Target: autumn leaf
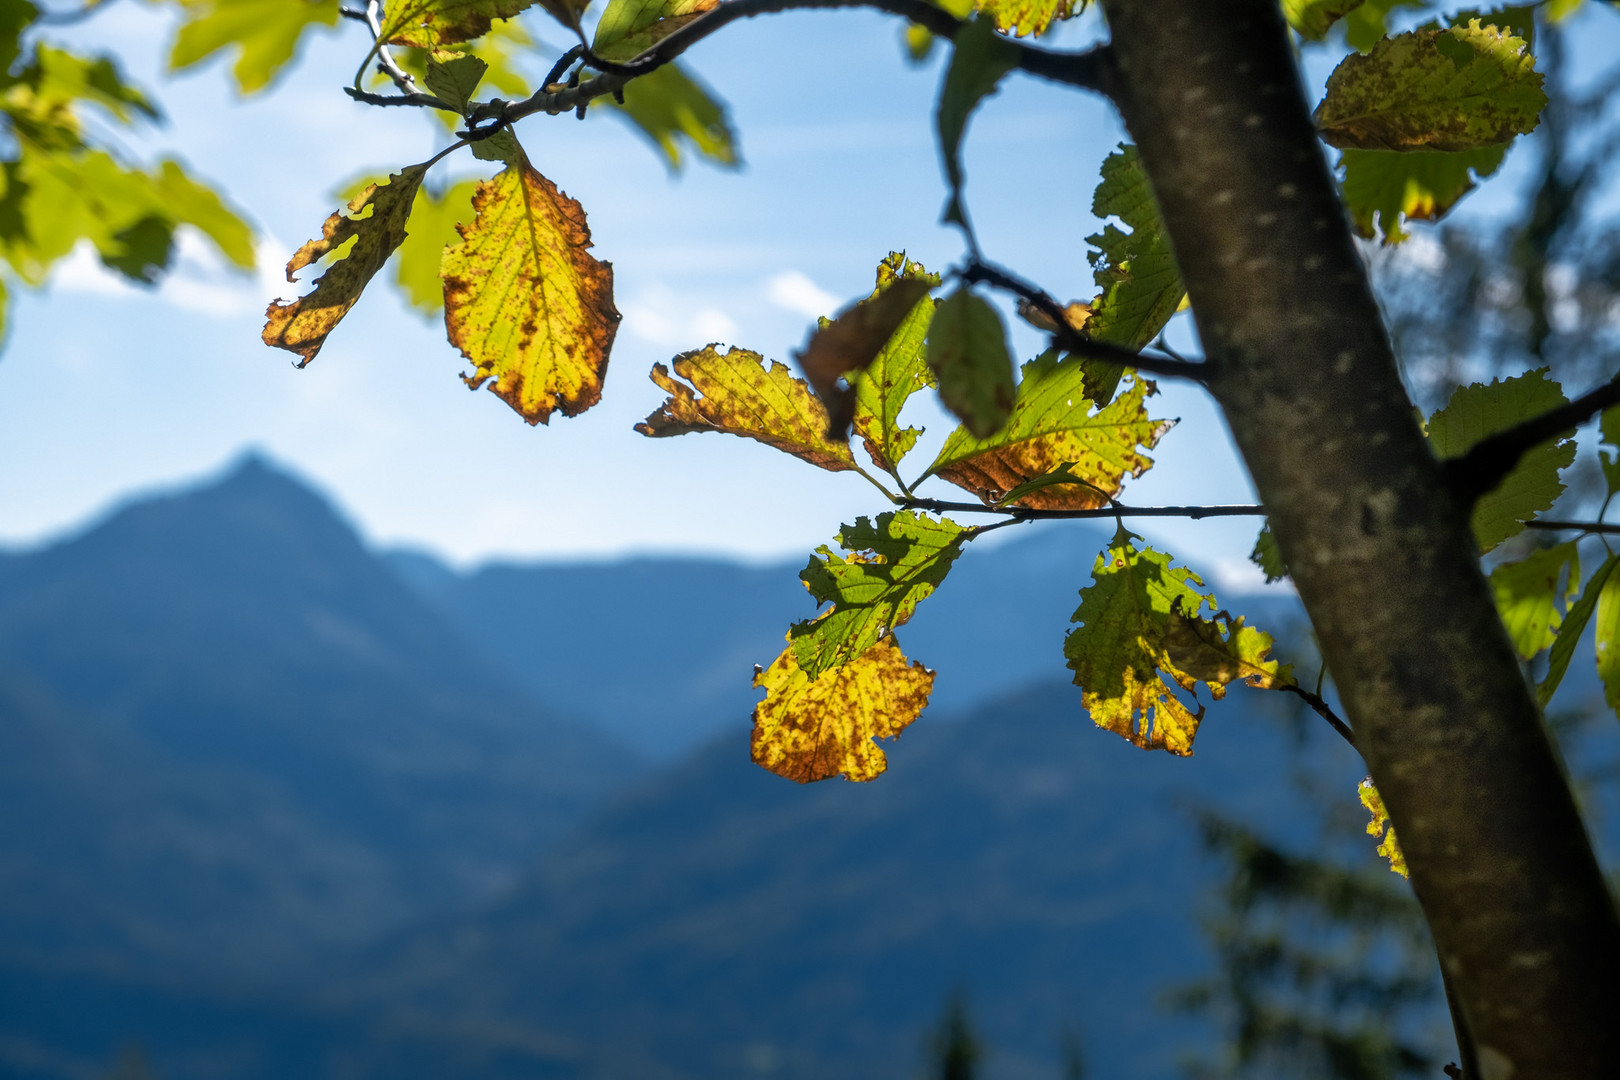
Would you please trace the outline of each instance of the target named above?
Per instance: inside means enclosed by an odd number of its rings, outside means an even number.
[[[439,276],[444,250],[461,239],[457,225],[473,220],[472,200],[477,187],[477,181],[468,180],[457,183],[440,193],[434,193],[426,183],[418,187],[406,237],[397,250],[396,281],[410,304],[424,314],[436,314],[443,310],[443,282]]]
[[[185,20],[177,32],[168,58],[171,72],[198,64],[216,53],[234,47],[239,50],[231,71],[242,94],[251,94],[265,89],[295,56],[305,34],[313,28],[336,26],[340,12],[339,0],[197,0],[179,5]]]
[[[1046,32],[1053,22],[1069,19],[1085,9],[1088,0],[979,0],[978,10],[992,21],[996,29],[1013,36],[1040,35]]]
[[[1358,797],[1372,817],[1366,828],[1367,834],[1374,837],[1384,837],[1376,852],[1388,860],[1392,871],[1404,877],[1409,877],[1406,861],[1398,843],[1393,825],[1388,823],[1389,817],[1380,795],[1369,777],[1363,780],[1358,787]]]
[[[909,620],[917,605],[938,587],[972,533],[946,518],[933,519],[909,510],[879,514],[875,524],[865,516],[840,531],[837,540],[849,557],[839,556],[823,545],[799,577],[819,604],[833,604],[832,609],[815,619],[794,624],[789,635],[799,665],[812,679],[855,659]]]
[[[427,170],[426,164],[410,166],[391,176],[384,183],[369,185],[348,204],[348,213],[334,212],[324,224],[322,236],[301,246],[287,265],[287,281],[295,283],[297,271],[328,255],[340,253],[309,294],[290,303],[271,301],[262,338],[269,345],[300,354],[302,367],[316,356],[330,333],[359,299],[363,290],[405,238],[405,228],[417,190]],[[346,252],[339,253],[344,246],[353,242]]]
[[[1428,422],[1428,435],[1436,454],[1443,458],[1459,457],[1484,438],[1567,403],[1559,385],[1543,367],[1518,376],[1460,388]],[[1564,490],[1558,474],[1574,461],[1577,448],[1570,431],[1564,438],[1544,443],[1526,452],[1512,472],[1493,490],[1476,500],[1470,523],[1483,553],[1523,530],[1523,523],[1551,507]]]
[[[1569,607],[1549,651],[1547,671],[1537,689],[1538,704],[1544,709],[1550,702],[1565,675],[1579,641],[1616,567],[1620,565],[1620,556],[1609,555],[1586,583],[1579,599]]]
[[[598,97],[591,104],[616,111],[627,119],[661,152],[671,172],[679,172],[683,164],[683,148],[689,148],[718,165],[729,167],[739,166],[738,139],[724,104],[681,63],[673,61],[634,79],[624,86],[622,104],[610,96]]]
[[[943,220],[969,228],[961,198],[963,176],[960,159],[960,146],[968,120],[981,101],[994,93],[1001,79],[1017,66],[1017,48],[995,32],[993,20],[981,16],[973,19],[956,32],[951,60],[942,85],[936,111],[936,127],[950,193]]]
[[[1204,584],[1190,569],[1173,567],[1169,556],[1151,549],[1137,550],[1134,536],[1121,526],[1107,549],[1098,556],[1092,573],[1093,583],[1081,591],[1081,603],[1071,620],[1079,624],[1065,639],[1064,652],[1093,722],[1147,749],[1164,749],[1179,755],[1189,755],[1205,707],[1195,701],[1195,713],[1175,694],[1176,689],[1193,692],[1200,678],[1178,668],[1168,652],[1173,613],[1184,619],[1200,619],[1203,605],[1214,600],[1198,591]]]
[[[768,368],[760,354],[734,347],[722,353],[712,344],[704,349],[679,355],[673,361],[674,375],[661,363],[653,368],[651,379],[671,397],[635,429],[648,437],[666,437],[695,432],[712,431],[752,438],[833,472],[856,468],[847,440],[829,438],[826,410],[802,379],[795,378],[785,365],[772,360]]]
[[[1408,151],[1463,151],[1501,144],[1533,130],[1548,99],[1523,39],[1474,19],[1466,26],[1414,31],[1383,39],[1366,56],[1348,55],[1328,78],[1326,93],[1314,116],[1320,133],[1327,142],[1339,148]]]
[[[1281,580],[1289,575],[1279,547],[1268,523],[1262,528],[1249,559],[1263,571],[1267,585]]]
[[[1490,581],[1497,609],[1522,660],[1530,660],[1553,643],[1563,619],[1559,604],[1560,592],[1564,607],[1574,601],[1580,590],[1580,565],[1576,542],[1571,541],[1551,548],[1537,549],[1521,560],[1502,564],[1491,570]],[[1567,587],[1560,591],[1559,585],[1567,569]]]
[[[918,662],[907,663],[892,636],[871,647],[856,660],[812,678],[799,668],[791,645],[764,671],[757,668],[753,686],[766,689],[766,695],[753,712],[752,760],[776,774],[803,784],[842,775],[850,781],[869,781],[887,769],[886,754],[873,740],[898,736],[926,707],[935,675]]]
[[[1291,667],[1269,657],[1273,642],[1271,636],[1245,623],[1243,619],[1221,610],[1209,619],[1183,615],[1180,603],[1173,603],[1165,637],[1165,651],[1174,667],[1211,687],[1212,696],[1219,700],[1230,683],[1240,680],[1257,689],[1274,689],[1295,684]]]
[[[1101,506],[1119,493],[1126,478],[1140,476],[1153,462],[1142,450],[1152,448],[1175,421],[1150,419],[1144,401],[1156,392],[1153,382],[1136,377],[1109,405],[1095,411],[1082,392],[1087,369],[1081,360],[1051,350],[1025,365],[1011,413],[1004,427],[987,438],[977,438],[963,426],[948,438],[924,476],[937,475],[971,492],[990,505],[1004,501],[1008,492],[1066,464],[1076,483],[1039,487],[1018,498],[1018,505],[1038,509],[1087,509]]]
[[[1335,22],[1362,5],[1365,0],[1282,0],[1283,11],[1291,27],[1303,37],[1312,41],[1320,41]]]
[[[978,438],[988,438],[1001,428],[1011,412],[1014,396],[1011,358],[1007,350],[1005,327],[998,312],[985,300],[963,287],[937,305],[927,335],[925,357],[936,379],[941,402],[961,420],[967,431]]]
[[[1134,146],[1123,144],[1103,162],[1100,182],[1093,195],[1093,213],[1100,218],[1116,217],[1132,230],[1128,234],[1111,224],[1087,240],[1096,249],[1090,255],[1096,283],[1104,292],[1092,305],[1084,329],[1089,335],[1137,351],[1153,341],[1176,312],[1186,295],[1147,176]]]
[[[596,56],[612,61],[623,62],[634,58],[685,25],[718,6],[719,0],[610,0],[598,23],[593,36],[592,51]]]
[[[1506,145],[1456,152],[1407,152],[1351,149],[1344,151],[1340,164],[1343,175],[1341,190],[1358,234],[1370,239],[1382,232],[1384,244],[1397,244],[1407,237],[1401,223],[1422,220],[1437,221],[1481,180],[1497,171],[1506,155]]]
[[[856,406],[856,390],[839,382],[870,365],[931,291],[933,283],[923,277],[907,277],[896,280],[868,297],[848,307],[819,327],[796,359],[807,380],[828,411],[830,437],[847,439]]]
[[[863,441],[868,455],[876,466],[892,473],[915,444],[922,429],[900,426],[899,416],[913,393],[934,383],[924,355],[926,337],[934,312],[934,303],[928,299],[918,301],[871,362],[854,377],[855,404],[852,429]],[[901,253],[891,253],[878,267],[875,295],[901,279],[920,279],[937,288],[941,279]]]
[[[612,266],[589,255],[590,234],[582,207],[532,167],[519,149],[515,161],[490,180],[480,183],[473,197],[474,222],[457,227],[463,241],[445,250],[442,260],[447,337],[475,366],[464,379],[474,390],[493,378],[492,390],[532,424],[547,422],[554,409],[574,416],[599,401],[604,373],[620,316],[612,301]]]
[[[407,45],[431,50],[446,45],[469,41],[488,33],[495,19],[510,19],[534,4],[536,0],[391,0],[386,7],[386,15],[381,25],[382,39],[392,45]],[[564,11],[584,10],[583,2],[575,9],[570,1]],[[552,3],[545,3],[547,10],[552,10]],[[562,19],[566,25],[575,25],[567,19]],[[569,0],[553,0],[559,5]],[[275,0],[284,4],[290,0]]]

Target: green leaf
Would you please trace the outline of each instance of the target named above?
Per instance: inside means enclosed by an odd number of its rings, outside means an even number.
[[[995,92],[1001,79],[1018,65],[1018,49],[995,32],[993,21],[978,15],[957,31],[950,63],[943,81],[936,111],[937,133],[950,193],[943,220],[969,228],[961,198],[964,179],[960,159],[960,145],[968,120],[981,101]]]
[[[597,25],[592,42],[592,52],[601,58],[622,62],[633,58],[685,25],[718,6],[719,0],[610,0]]]
[[[1384,244],[1400,243],[1408,234],[1401,228],[1403,221],[1437,220],[1474,187],[1476,182],[1496,172],[1508,151],[1505,145],[1458,152],[1424,151],[1407,152],[1351,149],[1344,151],[1341,160],[1343,196],[1359,235],[1370,239],[1382,232]]]
[[[427,170],[427,164],[408,166],[381,185],[370,185],[348,204],[349,213],[335,212],[324,222],[322,237],[306,242],[287,264],[287,278],[291,283],[299,270],[330,254],[337,256],[309,294],[290,303],[271,301],[262,337],[266,344],[300,354],[300,367],[315,357],[332,331],[359,299],[365,287],[404,239],[405,228],[417,190]]]
[[[1140,539],[1121,526],[1092,571],[1093,583],[1081,591],[1081,603],[1071,620],[1079,624],[1065,639],[1064,652],[1093,722],[1146,749],[1164,749],[1179,755],[1189,754],[1205,707],[1194,698],[1195,712],[1175,694],[1177,689],[1193,693],[1199,681],[1206,681],[1216,699],[1223,696],[1227,682],[1242,678],[1263,686],[1293,681],[1288,671],[1265,657],[1271,639],[1222,613],[1213,620],[1202,615],[1206,604],[1213,610],[1215,598],[1200,591],[1204,583],[1189,569],[1173,566],[1169,556],[1151,549],[1138,550],[1132,541]],[[1183,670],[1175,656],[1196,670]]]
[[[1249,559],[1265,573],[1265,579],[1268,584],[1284,579],[1289,575],[1277,543],[1268,523],[1261,530]]]
[[[1484,438],[1567,403],[1558,383],[1551,379],[1545,367],[1515,377],[1461,388],[1428,422],[1428,436],[1438,457],[1458,458]],[[1483,553],[1523,530],[1523,523],[1550,508],[1564,490],[1558,473],[1574,461],[1577,446],[1570,438],[1562,438],[1530,449],[1499,486],[1476,501],[1470,523]]]
[[[1498,611],[1521,658],[1528,661],[1553,644],[1563,619],[1559,604],[1559,583],[1568,570],[1566,589],[1562,590],[1563,606],[1568,607],[1580,590],[1580,566],[1576,543],[1572,541],[1551,548],[1537,549],[1520,561],[1501,564],[1491,571],[1490,580]]]
[[[799,668],[792,644],[766,669],[756,668],[754,686],[768,692],[753,712],[752,761],[774,773],[803,784],[839,776],[857,782],[872,780],[887,769],[886,756],[874,740],[897,737],[928,704],[935,674],[919,663],[908,663],[891,635],[849,663],[813,678]]]
[[[9,0],[0,6],[0,74],[9,72],[21,53],[21,35],[35,22],[39,14],[38,8],[28,0]]]
[[[980,13],[990,19],[998,30],[1014,36],[1041,35],[1055,22],[1068,19],[1087,8],[1087,0],[978,0],[977,6]]]
[[[918,302],[871,363],[857,374],[854,381],[855,405],[852,430],[863,440],[867,453],[876,466],[892,473],[914,445],[922,429],[900,426],[899,416],[911,396],[934,381],[925,361],[925,340],[934,315],[935,302],[927,297]],[[935,287],[942,279],[902,253],[892,253],[879,265],[874,296],[900,279],[920,279]]]
[[[804,349],[794,356],[814,392],[827,408],[830,436],[847,440],[856,407],[856,391],[845,380],[855,380],[874,361],[927,298],[934,284],[924,275],[900,278],[838,312],[833,319],[822,319]]]
[[[169,56],[169,68],[176,71],[195,65],[222,50],[238,46],[239,52],[232,70],[241,93],[250,94],[265,89],[294,56],[305,33],[313,28],[335,26],[339,17],[339,0],[199,0],[181,5],[186,19],[177,34]]]
[[[213,243],[219,253],[240,269],[251,270],[256,262],[253,229],[214,190],[189,176],[179,164],[171,160],[160,161],[151,188],[156,212],[175,224],[184,224],[194,227]]]
[[[1282,0],[1284,14],[1291,27],[1303,37],[1312,41],[1320,41],[1335,22],[1362,5],[1365,0]]]
[[[487,161],[498,161],[510,166],[521,166],[526,160],[520,145],[513,130],[507,126],[487,137],[474,141],[470,146],[475,159]]]
[[[1612,496],[1620,492],[1620,406],[1614,406],[1603,411],[1600,416],[1600,434],[1599,461],[1606,483],[1608,495]]]
[[[599,401],[602,381],[620,316],[612,300],[612,266],[590,255],[591,235],[582,207],[531,166],[519,149],[514,161],[493,178],[478,185],[473,198],[475,221],[461,228],[462,241],[446,250],[441,263],[448,339],[475,367],[463,380],[474,390],[493,378],[490,389],[532,424],[547,423],[554,410],[573,417]]]
[[[1550,650],[1547,672],[1537,690],[1538,702],[1543,709],[1550,702],[1562,680],[1585,628],[1617,564],[1620,564],[1620,556],[1610,555],[1587,582],[1579,599],[1570,606]]]
[[[393,45],[409,45],[430,50],[479,38],[489,32],[495,20],[512,18],[534,4],[536,0],[392,0],[386,7],[386,14],[381,26],[383,39]],[[584,10],[585,2],[575,4],[570,0],[541,1],[543,6],[567,25],[574,25],[559,12],[576,12]],[[259,4],[267,0],[252,0]]]
[[[1348,55],[1328,78],[1326,94],[1314,114],[1318,130],[1327,142],[1342,149],[1461,151],[1501,144],[1534,129],[1547,98],[1524,39],[1474,20],[1467,26],[1414,31],[1380,41],[1367,56]]]
[[[683,148],[689,148],[723,167],[736,167],[740,164],[737,135],[730,122],[726,107],[680,63],[673,62],[630,81],[624,88],[624,102],[620,106],[612,97],[595,98],[593,103],[616,110],[639,129],[664,156],[671,172],[679,172],[683,164]]]
[[[42,102],[65,104],[83,102],[97,105],[125,124],[130,124],[139,116],[148,120],[160,120],[161,116],[154,104],[137,88],[126,83],[115,62],[109,56],[83,57],[41,44],[36,48],[34,58],[18,81],[28,84]]]
[[[1179,307],[1185,293],[1149,183],[1134,146],[1123,144],[1102,163],[1101,181],[1093,197],[1093,213],[1100,218],[1115,216],[1132,230],[1128,235],[1110,223],[1103,232],[1087,238],[1097,250],[1090,254],[1096,283],[1105,292],[1094,302],[1084,330],[1091,336],[1138,350],[1154,340]]]
[[[654,367],[650,378],[671,397],[634,430],[650,437],[670,437],[687,433],[712,431],[755,439],[830,471],[842,471],[856,468],[847,440],[829,439],[827,410],[802,379],[795,378],[786,366],[772,360],[768,369],[760,354],[733,347],[723,354],[713,345],[673,359],[674,376],[661,364]]]
[[[476,56],[464,54],[447,54],[442,58],[431,55],[427,56],[424,80],[431,93],[464,114],[488,68],[487,64]]]
[[[1038,489],[1020,496],[1020,505],[1037,509],[1087,509],[1103,506],[1122,489],[1125,478],[1140,476],[1153,462],[1139,448],[1151,449],[1174,422],[1149,418],[1144,400],[1156,392],[1153,382],[1134,377],[1126,391],[1100,410],[1083,396],[1084,364],[1072,357],[1060,359],[1053,349],[1025,365],[1010,417],[1002,428],[981,439],[964,427],[956,430],[947,439],[925,476],[937,475],[972,492],[988,504],[999,503],[1020,486],[1066,464],[1082,485]]]
[[[1595,612],[1594,647],[1597,670],[1604,686],[1605,701],[1613,712],[1620,714],[1620,580],[1611,575],[1605,582],[1600,592]]]
[[[1006,331],[998,311],[982,298],[962,287],[937,306],[927,335],[926,362],[936,378],[942,402],[960,419],[967,430],[978,438],[987,438],[1000,429],[1010,414],[1014,397],[1012,362],[1006,346]]]
[[[911,618],[916,606],[940,585],[972,533],[944,518],[936,520],[909,510],[879,514],[875,524],[865,516],[840,531],[836,542],[851,555],[842,558],[823,545],[799,577],[819,604],[833,604],[831,610],[815,619],[794,624],[788,635],[799,667],[812,679],[856,659]]]
[[[443,310],[443,286],[440,276],[443,254],[447,247],[460,241],[457,224],[473,221],[472,199],[477,186],[477,181],[467,179],[436,195],[426,184],[418,189],[410,216],[406,237],[397,250],[396,280],[409,303],[425,314],[435,314]]]

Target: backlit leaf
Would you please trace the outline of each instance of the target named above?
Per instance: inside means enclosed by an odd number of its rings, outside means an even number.
[[[811,679],[850,662],[909,620],[917,605],[939,586],[972,533],[947,519],[933,519],[909,510],[880,514],[874,523],[865,517],[839,531],[838,544],[850,554],[845,558],[822,546],[799,577],[820,604],[832,603],[832,609],[815,619],[794,624],[789,636],[798,664]]]
[[[1275,538],[1267,524],[1260,532],[1250,558],[1263,572],[1268,584],[1281,580],[1287,576],[1288,572]]]
[[[1605,479],[1608,493],[1612,495],[1620,492],[1620,406],[1614,406],[1604,410],[1600,415],[1600,432],[1599,463]]]
[[[683,164],[683,148],[691,149],[720,166],[735,167],[740,163],[737,135],[731,124],[726,106],[685,67],[675,61],[630,81],[624,88],[622,105],[607,95],[592,102],[617,111],[638,128],[664,156],[671,172],[678,172]]]
[[[463,54],[443,54],[437,56],[431,54],[427,57],[423,81],[431,93],[464,114],[489,66],[475,55]]]
[[[186,20],[178,31],[168,59],[171,71],[192,66],[223,50],[235,48],[239,51],[231,71],[241,92],[247,95],[264,89],[295,56],[305,33],[314,28],[335,26],[339,18],[339,0],[198,0],[180,6]]]
[[[979,0],[977,6],[979,11],[990,19],[998,30],[1015,36],[1042,35],[1054,22],[1068,19],[1084,10],[1088,0]]]
[[[1253,688],[1271,689],[1294,684],[1291,667],[1269,657],[1273,642],[1271,636],[1245,623],[1243,618],[1221,611],[1209,619],[1184,616],[1179,605],[1172,605],[1165,640],[1166,653],[1173,665],[1183,673],[1208,684],[1214,697],[1220,699],[1229,683],[1241,680]]]
[[[852,381],[876,359],[898,330],[925,301],[934,284],[925,277],[906,277],[895,281],[822,323],[796,358],[810,385],[829,412],[829,434],[846,439],[854,416],[856,393],[853,386],[840,384],[847,377]]]
[[[1016,47],[996,33],[991,19],[979,15],[957,31],[951,60],[942,85],[936,111],[937,131],[950,193],[944,216],[945,221],[968,227],[961,199],[963,176],[960,158],[960,145],[969,117],[983,99],[995,92],[1001,79],[1017,66],[1018,54]]]
[[[290,303],[271,301],[262,338],[267,344],[300,354],[300,367],[314,358],[331,332],[362,295],[364,288],[404,239],[406,226],[417,189],[426,173],[427,165],[412,165],[391,176],[382,185],[370,185],[348,204],[348,213],[334,212],[324,224],[321,237],[304,243],[287,264],[287,280],[293,283],[299,270],[330,254],[338,255],[309,294]]]
[[[157,108],[141,90],[125,81],[115,62],[110,57],[84,57],[40,44],[26,70],[19,74],[18,82],[27,85],[42,103],[83,103],[97,105],[126,125],[139,117],[149,120],[161,119]]]
[[[964,287],[959,289],[937,306],[927,333],[926,362],[937,381],[940,399],[974,437],[987,439],[1002,427],[1011,412],[1014,396],[1012,361],[1007,349],[1005,327],[996,308]]]
[[[546,423],[554,409],[573,417],[597,402],[620,315],[612,300],[612,266],[589,255],[590,233],[582,207],[532,167],[519,150],[517,160],[491,179],[478,185],[473,198],[474,222],[458,227],[462,241],[443,252],[442,269],[448,338],[475,366],[463,379],[474,389],[493,379],[491,389],[531,423]]]
[[[592,43],[592,52],[601,58],[621,62],[632,59],[683,26],[718,6],[719,0],[610,0],[595,30]]]
[[[1283,11],[1290,25],[1302,36],[1309,40],[1320,41],[1335,22],[1361,5],[1364,0],[1282,0]]]
[[[1596,605],[1594,623],[1594,647],[1597,670],[1604,686],[1605,701],[1613,712],[1620,714],[1620,579],[1611,574],[1604,582]]]
[[[1484,438],[1567,403],[1558,383],[1551,379],[1545,367],[1485,385],[1477,383],[1457,390],[1444,408],[1429,419],[1428,434],[1437,455],[1443,458],[1459,457]],[[1470,522],[1482,553],[1523,530],[1523,522],[1552,507],[1564,490],[1558,473],[1574,461],[1577,446],[1568,436],[1530,449],[1497,488],[1477,500]]]
[[[752,760],[776,774],[803,784],[840,775],[851,781],[869,781],[886,770],[886,754],[873,740],[898,736],[926,707],[935,675],[919,663],[908,663],[891,636],[872,647],[856,660],[812,679],[799,668],[791,645],[765,670],[756,669],[754,687],[766,689],[766,696],[753,712]]]
[[[1460,151],[1501,144],[1534,129],[1547,98],[1523,39],[1473,20],[1468,26],[1413,31],[1382,40],[1366,56],[1348,55],[1329,78],[1326,93],[1314,116],[1325,141],[1344,149]]]
[[[1153,383],[1136,377],[1108,406],[1095,410],[1083,394],[1084,364],[1051,350],[1025,365],[1011,415],[1004,427],[987,438],[977,438],[964,427],[951,433],[926,475],[937,475],[970,491],[989,504],[1000,501],[1013,489],[1066,463],[1083,485],[1049,486],[1020,497],[1018,505],[1040,509],[1087,509],[1101,506],[1120,492],[1125,478],[1140,476],[1153,462],[1142,450],[1151,449],[1174,422],[1149,418],[1144,401],[1157,391]]]
[[[772,360],[768,368],[759,354],[734,347],[723,353],[713,345],[678,356],[673,361],[674,377],[663,364],[654,366],[651,379],[671,397],[635,429],[648,437],[666,437],[694,432],[713,431],[753,438],[832,472],[856,468],[847,441],[829,438],[827,412],[805,382],[795,377],[785,365]]]
[[[1599,598],[1620,560],[1620,556],[1610,555],[1587,582],[1578,600],[1570,606],[1549,652],[1547,672],[1537,690],[1538,703],[1544,708],[1552,699],[1566,672],[1580,638],[1590,620]]]
[[[425,314],[435,314],[443,310],[443,285],[440,275],[442,257],[446,248],[460,240],[457,225],[473,220],[472,200],[477,186],[477,181],[467,180],[456,184],[436,195],[426,184],[418,188],[406,237],[397,250],[396,281],[410,304]]]
[[[1372,816],[1366,828],[1367,835],[1383,838],[1376,852],[1388,860],[1392,871],[1404,877],[1409,877],[1406,861],[1398,843],[1393,825],[1388,824],[1389,818],[1381,797],[1369,777],[1361,782],[1358,789],[1359,800]]]
[[[917,301],[873,361],[854,377],[855,405],[852,429],[863,441],[869,457],[878,467],[892,472],[914,445],[922,429],[900,426],[899,417],[908,400],[917,391],[934,383],[924,353],[927,332],[934,314],[934,302],[927,298]],[[902,279],[918,279],[938,287],[941,279],[901,253],[891,253],[878,267],[875,294]]]
[[[1110,223],[1102,233],[1088,237],[1088,243],[1097,249],[1090,254],[1095,280],[1104,293],[1092,305],[1084,330],[1090,335],[1137,351],[1153,341],[1181,305],[1185,293],[1149,183],[1134,146],[1123,144],[1103,162],[1100,182],[1093,197],[1093,213],[1100,218],[1117,217],[1132,230],[1129,235]]]
[[[1147,749],[1164,749],[1179,755],[1189,754],[1205,707],[1195,701],[1196,713],[1177,696],[1175,690],[1194,691],[1199,678],[1178,668],[1168,653],[1173,612],[1186,619],[1200,619],[1206,602],[1213,608],[1213,599],[1198,591],[1204,584],[1190,569],[1172,566],[1169,556],[1151,549],[1138,550],[1131,541],[1138,539],[1121,526],[1106,551],[1099,555],[1092,572],[1093,584],[1080,591],[1081,603],[1072,620],[1080,625],[1065,638],[1064,652],[1093,722]]]
[[[381,24],[383,40],[395,45],[408,45],[428,49],[472,40],[487,33],[495,20],[512,18],[534,4],[536,0],[392,0],[386,6],[386,15]],[[566,10],[584,10],[584,2],[575,7],[570,4]],[[564,24],[573,25],[566,18]]]
[[[1437,220],[1474,187],[1476,178],[1482,179],[1497,171],[1508,149],[1505,145],[1458,152],[1407,152],[1348,149],[1341,159],[1343,197],[1359,235],[1370,239],[1382,232],[1384,244],[1398,243],[1406,238],[1402,221]]]
[[[1580,592],[1580,566],[1576,543],[1572,541],[1551,548],[1537,549],[1520,561],[1501,564],[1491,571],[1490,580],[1498,611],[1521,658],[1528,661],[1553,644],[1563,619],[1559,599],[1566,608]],[[1560,591],[1559,584],[1567,569],[1567,586]]]

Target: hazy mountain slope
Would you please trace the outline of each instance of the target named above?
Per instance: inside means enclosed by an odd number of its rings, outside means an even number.
[[[623,749],[532,701],[466,648],[462,638],[371,555],[329,505],[297,482],[252,459],[215,485],[132,504],[76,539],[0,561],[0,662],[11,675],[0,698],[0,771],[13,814],[1,861],[14,885],[0,900],[0,949],[32,948],[29,909],[44,913],[60,951],[107,952],[215,969],[275,966],[336,940],[366,940],[404,921],[482,896],[638,766]]]

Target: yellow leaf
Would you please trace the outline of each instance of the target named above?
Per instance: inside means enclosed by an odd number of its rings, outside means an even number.
[[[536,0],[393,0],[387,5],[386,16],[381,25],[383,39],[393,45],[406,45],[430,49],[472,40],[489,32],[495,19],[510,19],[532,5]],[[579,3],[578,9],[583,11],[584,3]],[[551,4],[543,4],[549,12]]]
[[[604,10],[593,37],[592,51],[597,57],[620,62],[632,59],[685,25],[718,6],[719,0],[612,0]]]
[[[1371,815],[1371,820],[1366,829],[1367,834],[1374,837],[1384,837],[1376,852],[1388,860],[1392,871],[1404,877],[1409,877],[1407,865],[1397,840],[1393,825],[1388,825],[1389,817],[1380,795],[1370,777],[1362,780],[1358,788],[1358,795],[1361,802]]]
[[[1017,505],[1042,509],[1087,509],[1101,506],[1121,491],[1125,478],[1140,476],[1153,462],[1140,448],[1151,449],[1175,421],[1150,419],[1144,401],[1157,391],[1153,382],[1137,378],[1104,408],[1095,411],[1084,395],[1087,368],[1079,357],[1060,358],[1054,349],[1025,365],[1006,426],[987,439],[976,439],[963,427],[950,435],[926,475],[938,475],[992,504],[1007,492],[1067,464],[1074,482],[1039,487],[1018,498]]]
[[[671,397],[635,429],[648,437],[666,437],[694,432],[713,431],[752,438],[833,472],[856,467],[847,441],[829,438],[827,411],[803,380],[794,377],[786,366],[772,360],[768,369],[760,354],[734,347],[723,353],[714,345],[678,356],[673,360],[674,378],[663,364],[655,365],[651,377]]]
[[[445,250],[441,263],[448,337],[476,367],[463,379],[474,389],[494,378],[491,389],[532,424],[547,422],[554,409],[575,416],[599,401],[604,373],[620,316],[612,301],[612,266],[589,255],[590,234],[582,207],[539,173],[518,150],[515,161],[474,192],[474,223],[457,227],[463,241]]]
[[[1274,640],[1270,636],[1222,610],[1209,619],[1190,617],[1183,615],[1180,602],[1172,603],[1165,640],[1166,654],[1177,669],[1209,685],[1216,700],[1223,696],[1227,685],[1240,679],[1255,688],[1271,689],[1294,684],[1290,666],[1268,657]]]
[[[935,675],[920,663],[908,663],[890,635],[847,664],[811,679],[799,668],[791,645],[765,670],[756,669],[754,685],[768,692],[753,712],[752,760],[770,771],[802,784],[841,775],[852,781],[869,781],[886,770],[886,755],[873,740],[898,736],[926,707]]]
[[[1039,35],[1045,32],[1054,21],[1065,20],[1085,9],[1088,0],[979,0],[977,8],[993,20],[998,30],[1016,36]]]
[[[310,294],[288,304],[273,300],[266,311],[267,321],[262,336],[266,344],[300,354],[300,367],[314,358],[330,333],[358,300],[366,285],[405,239],[405,228],[417,190],[427,170],[427,165],[412,165],[389,177],[386,183],[369,185],[348,204],[349,213],[334,212],[324,224],[322,237],[305,243],[287,264],[287,281],[295,283],[297,271],[353,241],[353,246],[327,269]]]

